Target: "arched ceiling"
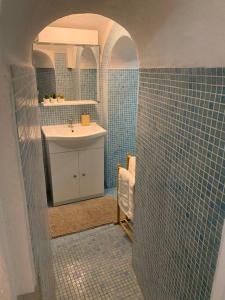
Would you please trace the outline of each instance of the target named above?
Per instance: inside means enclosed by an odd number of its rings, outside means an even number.
[[[86,14],[75,14],[64,17],[57,20],[48,25],[50,26],[57,27],[64,27],[82,29],[90,29],[97,30],[101,32],[102,31],[107,27],[111,20],[107,18],[96,14],[92,14],[88,13]]]
[[[128,36],[122,36],[116,43],[113,48],[110,63],[110,68],[121,68],[121,66],[125,68],[138,68],[138,63],[136,49],[135,45],[131,38]]]
[[[217,0],[212,6],[212,0],[143,0],[139,1],[135,0],[78,0],[74,1],[70,0],[1,0],[0,15],[0,55],[4,56],[4,60],[13,63],[18,63],[31,64],[31,52],[32,42],[41,30],[55,20],[71,14],[93,13],[105,16],[120,24],[129,32],[137,47],[141,66],[146,67],[153,66],[158,67],[183,66],[217,66],[224,65],[225,60],[224,55],[225,33],[224,29],[225,21],[225,4],[224,0]]]
[[[33,53],[32,57],[33,59],[33,64],[35,68],[54,68],[54,64],[50,56],[46,53],[42,51],[38,50],[34,50]]]
[[[74,14],[58,19],[47,26],[58,27],[70,28],[81,29],[96,30],[98,31],[99,43],[100,45],[104,43],[105,36],[109,27],[112,25],[113,21],[110,19],[103,16],[96,14],[87,13],[83,14]]]
[[[97,66],[97,65],[95,57],[93,52],[91,48],[86,47],[86,49],[85,47],[81,54],[80,61],[80,68],[83,69],[87,68],[88,69],[95,68],[96,70]]]

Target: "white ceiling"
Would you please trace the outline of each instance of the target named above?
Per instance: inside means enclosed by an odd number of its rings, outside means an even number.
[[[64,17],[59,19],[55,21],[49,25],[47,26],[60,27],[73,28],[77,29],[81,29],[98,30],[99,42],[100,46],[104,42],[105,36],[107,33],[107,28],[112,25],[112,20],[103,16],[95,14],[91,14],[87,13],[88,14],[75,14]]]
[[[92,29],[100,31],[104,30],[110,22],[111,20],[105,17],[95,14],[73,14],[75,15],[70,15],[57,20],[50,24],[49,26],[60,27],[64,27],[82,29]]]

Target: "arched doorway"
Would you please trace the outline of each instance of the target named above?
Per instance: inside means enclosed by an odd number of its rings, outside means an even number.
[[[109,95],[106,95],[106,98],[102,98],[106,90],[108,91],[108,79],[112,77],[109,74],[109,65],[112,49],[121,36],[124,36],[124,32],[126,32],[125,36],[129,36],[125,29],[121,28],[118,24],[115,24],[110,20],[108,24],[109,27],[104,33],[109,35],[108,39],[104,40],[103,33],[101,37],[102,42],[102,46],[104,42],[104,49],[101,54],[99,89],[100,100],[94,109],[93,119],[103,124],[106,124],[107,129],[113,125],[106,109],[109,105],[108,100]],[[35,207],[29,205],[28,213],[30,221],[32,241],[33,243],[33,249],[35,260],[36,272],[40,273],[40,279],[39,283],[42,290],[43,296],[53,299],[54,295],[50,293],[54,293],[51,270],[51,261],[49,258],[48,263],[49,267],[47,269],[43,261],[42,250],[43,245],[38,244],[38,236],[35,234],[36,230],[36,225],[30,220],[35,216],[36,220],[40,220]],[[45,119],[53,123],[53,118],[59,113],[56,119],[61,121],[63,116],[62,110],[58,112],[56,110],[52,111],[49,109]],[[25,174],[32,173],[33,164],[38,162],[35,159],[35,150],[30,158],[28,165],[24,165],[23,173]],[[17,109],[17,124],[21,131],[19,135],[21,142],[23,138],[24,131],[22,129],[22,125],[20,122],[20,115],[21,111]],[[31,176],[30,181],[36,182],[37,188],[41,181],[35,176],[43,176],[43,165],[41,165],[42,171],[40,171],[33,177]],[[48,253],[48,257],[50,257],[49,242],[46,236],[43,239],[45,246],[45,254]],[[32,91],[30,98],[33,102],[33,106],[38,105],[35,101],[35,83],[32,86]],[[45,200],[45,196],[42,189],[42,193],[39,196],[42,202],[37,205],[41,205],[44,212]],[[46,235],[46,223],[41,222],[39,229],[40,231],[44,230]],[[32,79],[34,75],[33,70],[27,70],[29,75]],[[35,118],[31,119],[37,124],[39,123],[38,116],[37,114]],[[122,131],[126,126],[124,125],[132,125],[124,120]],[[13,71],[15,81],[17,80],[16,76],[18,68]],[[30,182],[28,182],[26,188],[27,193],[29,193],[29,186]],[[19,107],[20,98],[16,98],[17,106]],[[26,159],[21,152],[22,162]],[[90,59],[90,52],[89,50],[86,58]],[[71,76],[71,68],[67,68]],[[39,161],[42,159],[39,151]],[[122,55],[120,62],[121,63],[124,58]],[[43,190],[43,180],[41,183],[41,187]],[[38,131],[34,133],[38,136],[39,132]],[[112,164],[115,169],[117,164]],[[120,110],[126,108],[124,105]],[[128,147],[124,153],[129,151]],[[118,50],[122,50],[120,46]],[[72,112],[68,111],[68,115]],[[25,147],[29,147],[28,143]],[[46,285],[42,285],[44,281]],[[29,123],[32,127],[32,122]],[[33,111],[34,115],[35,117],[35,111]],[[118,92],[122,92],[119,89]],[[40,135],[39,137],[39,143],[40,141]],[[35,201],[34,197],[32,201]],[[106,155],[106,160],[108,159]],[[125,44],[127,46],[126,41]]]

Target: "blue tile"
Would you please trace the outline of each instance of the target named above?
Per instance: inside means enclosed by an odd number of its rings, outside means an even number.
[[[106,150],[105,173],[105,183],[108,188],[116,186],[117,170],[117,164],[119,163],[125,166],[126,164],[126,158],[127,152],[135,156],[136,150],[136,122],[137,108],[138,86],[138,69],[112,69],[108,71],[108,132]]]
[[[131,254],[132,256],[131,242],[128,240],[120,226],[111,225],[107,225],[95,229],[59,238],[52,240],[54,270],[56,279],[56,286],[57,300],[70,299],[91,300],[102,299],[108,299],[117,300],[121,299],[134,300],[142,300],[143,298],[131,265]]]
[[[222,133],[225,129],[224,122],[224,107],[220,105],[222,88],[225,74],[223,68],[197,68],[189,69],[181,68],[169,69],[140,69],[137,145],[137,155],[138,159],[136,191],[135,230],[136,242],[134,243],[133,258],[136,273],[146,299],[210,299],[210,295],[212,286],[221,235],[225,215],[224,178],[224,141]],[[177,257],[172,259],[175,252]]]

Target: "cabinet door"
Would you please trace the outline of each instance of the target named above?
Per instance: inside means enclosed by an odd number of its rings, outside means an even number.
[[[101,148],[97,149],[93,149],[81,151],[79,153],[79,161],[80,181],[80,197],[86,197],[94,195],[103,194],[104,192],[104,148]]]
[[[58,153],[50,155],[51,174],[52,180],[53,202],[56,205],[68,200],[71,200],[79,197],[79,180],[78,175],[79,177],[78,170],[78,152],[66,152],[64,153]]]

